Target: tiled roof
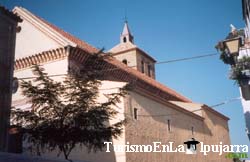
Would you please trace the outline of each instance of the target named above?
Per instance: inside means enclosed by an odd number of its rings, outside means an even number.
[[[162,84],[151,78],[132,68],[130,68],[119,61],[112,57],[107,57],[109,58],[105,60],[111,65],[106,67],[110,68],[111,67],[117,69],[113,71],[112,70],[113,79],[115,78],[120,80],[121,81],[126,81],[130,82],[135,79],[137,83],[137,85],[141,84],[142,89],[145,89],[152,90],[152,94],[157,96],[157,95],[168,100],[176,100],[186,102],[193,102],[175,91],[167,87]],[[100,50],[98,50],[98,49],[81,40],[50,23],[43,19],[33,14],[33,16],[35,16],[51,28],[60,34],[64,37],[72,41],[77,44],[77,48],[78,47],[89,53],[94,53]]]
[[[103,73],[105,73],[105,79],[117,81],[123,81],[132,83],[138,90],[138,88],[142,91],[144,91],[155,97],[159,97],[165,100],[171,100],[187,102],[192,102],[192,101],[173,90],[151,78],[132,68],[127,66],[113,57],[111,57],[107,55],[107,57],[105,57],[105,63],[102,63]],[[75,55],[74,58],[69,58],[75,60],[80,63],[84,63],[86,60],[86,56],[84,56],[85,53],[78,54],[81,52],[72,52],[72,51],[69,53],[76,53],[79,55]],[[78,49],[76,48],[70,48],[74,51]]]
[[[99,64],[102,64],[103,73],[106,75],[104,79],[118,81],[123,81],[132,83],[135,88],[140,90],[141,93],[142,91],[158,98],[160,98],[166,101],[170,100],[186,102],[191,102],[190,100],[179,94],[173,90],[165,86],[151,78],[134,69],[127,66],[122,63],[114,58],[107,55],[105,58],[105,62]],[[60,60],[69,57],[69,60],[73,60],[81,65],[85,62],[90,54],[81,48],[77,47],[65,46],[67,47],[63,47],[42,52],[42,53],[35,54],[31,56],[18,59],[15,62],[15,70],[19,70],[30,67],[35,64],[42,64],[46,62],[49,62],[53,60]],[[70,52],[70,56],[68,55]]]
[[[111,49],[108,51],[111,53],[115,53],[128,50],[135,48],[137,48],[137,46],[132,43],[128,41],[129,42],[123,43],[121,43],[115,46]]]
[[[110,58],[112,59],[109,59],[109,63],[110,63],[121,69],[134,76],[140,80],[147,83],[147,84],[156,88],[172,96],[173,96],[179,100],[186,102],[190,102],[192,101],[188,99],[175,91],[164,85],[158,82],[154,79],[151,79],[153,78],[146,76],[148,75],[143,74],[137,70],[134,69],[127,66],[114,58]],[[144,88],[146,88],[145,86]]]
[[[18,22],[22,22],[22,19],[18,16],[4,7],[2,6],[0,6],[0,13],[8,16]]]
[[[138,47],[134,44],[128,41],[129,42],[124,43],[120,43],[108,51],[109,52],[114,55],[122,53],[128,51],[133,50],[137,50],[141,52],[141,54],[142,54],[147,57],[156,62],[156,60],[152,57],[149,55],[144,51]]]
[[[81,48],[90,53],[95,53],[99,51],[100,50],[96,48],[87,43],[88,42],[83,41],[67,32],[64,31],[58,27],[52,24],[40,17],[33,14],[35,16],[47,25],[60,34],[64,37],[77,44],[77,46]]]

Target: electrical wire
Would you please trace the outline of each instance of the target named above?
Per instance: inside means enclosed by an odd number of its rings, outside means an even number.
[[[53,75],[46,75],[49,77],[53,77],[62,76],[66,76],[68,74],[55,74]],[[25,80],[37,78],[38,77],[26,77],[22,78],[16,78],[19,80]]]
[[[200,55],[189,57],[176,59],[163,61],[157,62],[154,64],[165,64],[177,62],[184,61],[192,60],[206,57],[210,57],[218,55],[218,53],[211,53],[213,54]],[[53,75],[48,75],[48,77],[51,77],[64,76],[68,74],[55,74]],[[111,71],[119,69],[122,69],[120,68],[117,67],[117,68],[104,69],[100,71]],[[20,80],[33,79],[37,77],[24,77],[22,78],[18,78],[18,80]],[[128,66],[125,68],[132,68],[137,66]]]
[[[183,61],[192,60],[201,58],[215,56],[219,54],[217,53],[211,53],[213,54],[200,55],[189,57],[177,59],[169,60],[158,62],[154,63],[157,64],[164,64],[176,62]],[[236,100],[242,99],[239,97],[237,98],[233,98],[229,100],[228,100],[208,107],[216,107],[221,106],[228,103],[238,101]],[[156,115],[158,114],[152,115],[145,115],[141,114],[140,116],[138,113],[138,116],[151,117],[157,117],[168,116],[177,115],[181,113],[177,113],[175,114],[164,114]],[[67,76],[66,75],[68,74],[56,74],[52,75],[48,75],[48,77]],[[18,80],[20,80],[33,79],[37,77],[26,77],[24,78],[18,78]],[[111,88],[99,89],[102,90],[109,90],[119,88],[121,87],[113,87],[115,88]],[[114,68],[110,69],[103,69],[106,70],[110,70],[121,69],[119,68]],[[202,110],[203,109],[198,109],[193,111],[188,111],[190,112],[194,112]],[[128,66],[128,68],[131,68],[136,66]],[[124,112],[123,114],[125,114]]]
[[[237,101],[241,99],[241,97],[236,97],[238,98],[233,98],[226,101],[224,101],[220,103],[210,106],[211,107],[216,107],[229,103]]]
[[[145,117],[161,117],[170,116],[174,116],[184,114],[182,113],[178,112],[180,113],[165,114],[153,114],[149,115],[145,114],[139,114],[136,116]],[[216,107],[221,106],[225,104],[232,103],[230,102],[235,102],[241,99],[240,97],[236,97],[238,98],[233,98],[217,104],[211,106],[207,106],[212,108]],[[198,111],[203,110],[202,107],[201,109],[197,109],[192,111],[188,111],[188,110],[186,111],[193,113]],[[120,113],[118,114],[123,114],[131,116],[131,114],[129,113]],[[119,106],[118,108],[120,108]]]
[[[153,114],[149,115],[143,114],[139,114],[136,116],[145,117],[159,117],[172,116],[179,115],[183,113],[173,113],[171,114]],[[190,113],[196,112],[204,109],[196,109],[198,110],[189,111],[187,112],[192,112]],[[126,113],[122,113],[120,114],[130,115],[132,114]]]
[[[192,60],[201,58],[215,56],[219,54],[217,53],[211,53],[213,54],[199,55],[196,56],[183,58],[170,60],[158,62],[154,64],[163,64],[176,62],[183,61]]]

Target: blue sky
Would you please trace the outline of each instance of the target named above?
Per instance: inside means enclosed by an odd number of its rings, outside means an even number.
[[[172,0],[104,0],[37,0],[0,0],[1,3],[11,9],[15,6],[21,6],[52,23],[95,46],[100,48],[104,47],[107,51],[119,42],[119,36],[122,31],[125,14],[126,13],[131,31],[135,38],[135,44],[159,61],[169,60],[179,58],[216,53],[215,44],[226,36],[230,30],[229,24],[233,23],[238,29],[244,27],[244,23],[242,18],[241,1],[239,0]],[[228,79],[228,73],[229,67],[225,65],[219,60],[219,56],[212,57],[176,63],[156,65],[156,77],[158,81],[172,88],[196,102],[209,105],[213,105],[235,97],[239,97],[238,87],[234,83],[234,81]],[[249,144],[244,130],[245,126],[242,109],[240,101],[236,101],[215,108],[230,118],[229,124],[231,140],[233,144]]]

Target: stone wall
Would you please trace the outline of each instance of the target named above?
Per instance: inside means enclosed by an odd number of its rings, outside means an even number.
[[[219,144],[220,139],[225,144],[230,144],[228,128],[227,127],[227,121],[217,116],[210,112],[204,112],[204,118],[197,115],[192,115],[182,112],[177,109],[166,104],[162,104],[134,92],[130,92],[125,101],[125,111],[129,120],[125,128],[126,132],[126,142],[129,142],[131,144],[140,144],[149,145],[153,142],[160,142],[163,144],[170,144],[167,142],[174,142],[174,147],[179,145],[183,145],[183,142],[193,137],[199,141],[202,141],[206,144]],[[223,156],[219,156],[218,153],[213,154],[205,156],[199,152],[195,155],[188,155],[184,153],[164,153],[159,152],[155,153],[126,153],[126,162],[140,161],[147,162],[181,162],[188,161],[217,162],[225,162],[230,161]],[[133,118],[133,108],[138,108],[138,118],[137,120]],[[170,120],[170,129],[169,131],[168,124],[168,120]],[[200,150],[200,145],[198,145],[198,150]],[[193,134],[192,131],[192,126],[193,128]]]

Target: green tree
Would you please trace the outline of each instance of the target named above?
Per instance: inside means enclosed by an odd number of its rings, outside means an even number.
[[[121,88],[119,92],[106,95],[107,99],[107,102],[101,103],[97,102],[99,93],[98,88],[101,83],[97,78],[102,78],[102,72],[101,70],[104,56],[100,54],[94,54],[89,56],[85,64],[77,71],[71,69],[70,75],[67,75],[63,81],[59,82],[51,79],[41,66],[34,65],[33,72],[36,77],[31,81],[22,81],[21,86],[23,95],[30,99],[32,105],[31,110],[12,109],[12,117],[14,124],[22,127],[23,137],[36,148],[36,151],[38,155],[45,150],[59,150],[58,155],[63,152],[65,159],[69,160],[69,156],[72,150],[78,145],[87,147],[89,151],[94,151],[101,150],[104,146],[104,141],[110,141],[112,137],[117,138],[122,132],[122,127],[125,121],[121,121],[114,124],[109,124],[109,120],[112,120],[118,112],[111,107],[120,101],[120,98],[126,94],[126,86]]]
[[[243,162],[238,158],[233,158],[233,162]]]

